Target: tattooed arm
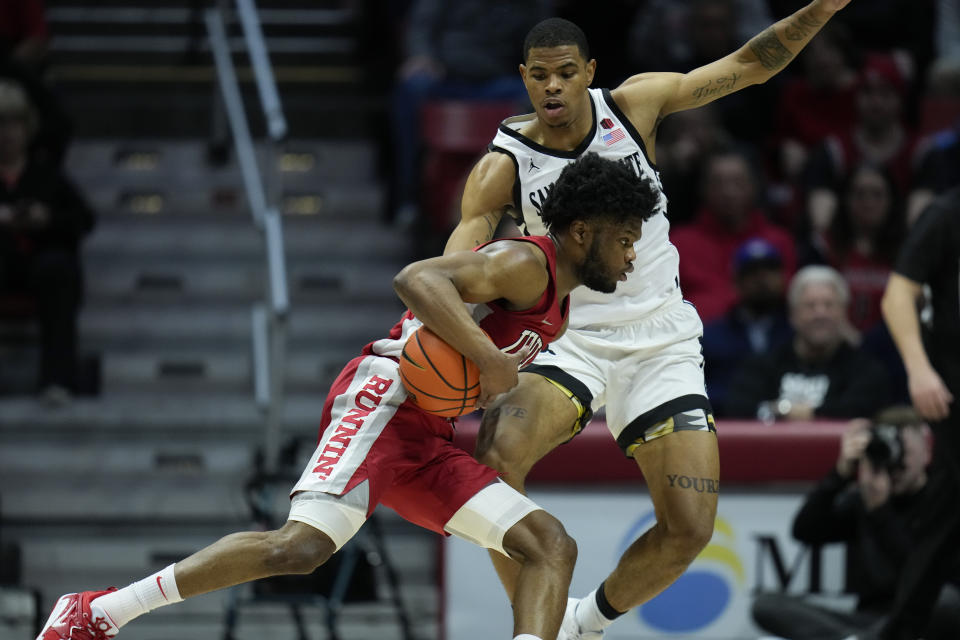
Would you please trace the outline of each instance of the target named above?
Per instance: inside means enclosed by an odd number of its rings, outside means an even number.
[[[470,250],[479,245],[492,240],[497,227],[505,211],[513,206],[513,188],[516,172],[513,162],[507,155],[497,152],[489,152],[473,168],[467,179],[461,203],[461,219],[449,238],[444,251],[445,255],[457,251]]]
[[[720,59],[684,74],[668,73],[646,73],[631,77],[613,92],[614,98],[642,134],[652,136],[663,117],[675,112],[698,107],[751,85],[765,82],[786,66],[837,11],[845,6],[851,0],[815,0],[804,8],[767,28],[736,51]]]

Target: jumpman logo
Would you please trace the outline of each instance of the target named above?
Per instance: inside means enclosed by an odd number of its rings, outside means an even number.
[[[531,158],[530,163],[530,165],[528,171],[528,173],[534,170],[540,170],[540,167],[536,165],[535,164]]]

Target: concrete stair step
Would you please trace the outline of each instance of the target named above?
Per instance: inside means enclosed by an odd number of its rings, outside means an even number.
[[[197,258],[240,258],[255,259],[259,265],[264,263],[262,235],[249,216],[207,216],[195,218],[172,216],[131,216],[104,218],[84,244],[84,255],[94,259],[133,261],[160,258],[190,259]],[[368,220],[328,220],[321,216],[287,216],[282,220],[287,260],[322,256],[327,259],[360,262],[384,262],[401,265],[409,261],[412,251],[407,235]]]
[[[107,353],[102,356],[103,393],[108,394],[136,390],[145,392],[154,391],[194,390],[198,388],[220,391],[253,392],[253,364],[250,354],[231,352],[213,352],[181,351],[160,353],[138,352]],[[360,353],[360,347],[344,346],[314,353],[306,352],[291,353],[286,360],[285,389],[289,392],[312,392],[325,394],[329,386],[345,364]]]
[[[24,440],[24,433],[29,432],[32,440],[59,443],[71,435],[81,432],[86,438],[127,439],[148,443],[165,442],[173,438],[189,438],[191,442],[217,442],[221,437],[258,446],[264,438],[265,418],[250,394],[200,390],[191,391],[161,392],[130,391],[97,398],[78,397],[68,406],[57,409],[46,407],[31,397],[0,398],[0,445],[7,447],[18,447]],[[326,393],[291,393],[285,396],[282,438],[294,435],[315,438]]]
[[[69,174],[81,184],[100,184],[113,181],[124,185],[167,184],[174,182],[179,186],[210,184],[242,185],[242,176],[234,153],[230,153],[226,165],[212,164],[209,159],[209,143],[204,139],[187,138],[181,139],[79,139],[72,144],[65,161]],[[277,149],[260,142],[255,143],[258,165],[265,169],[272,167],[280,169],[281,184],[298,187],[316,186],[316,182],[341,185],[376,183],[376,146],[368,140],[337,140],[297,138],[285,142]]]
[[[251,311],[248,305],[205,304],[200,302],[191,305],[173,306],[160,303],[105,306],[85,309],[80,318],[80,330],[87,348],[99,351],[113,351],[116,347],[141,348],[145,345],[180,345],[184,348],[213,347],[231,345],[246,349],[251,340]],[[404,311],[398,300],[358,302],[346,309],[301,305],[291,312],[287,325],[287,338],[292,350],[310,345],[318,349],[324,345],[345,344],[354,345],[358,350],[367,342],[384,337]]]
[[[98,252],[85,259],[86,293],[89,308],[120,301],[135,303],[139,300],[163,301],[172,304],[205,301],[251,302],[263,299],[266,289],[266,268],[263,263],[247,259],[192,256],[185,258],[125,256],[123,260]],[[294,306],[301,301],[339,307],[348,302],[361,302],[366,298],[389,299],[395,296],[391,282],[402,266],[391,263],[369,263],[355,264],[321,255],[315,257],[297,256],[287,261],[288,291]]]
[[[161,214],[180,217],[201,216],[212,213],[221,217],[233,215],[251,219],[243,186],[239,184],[223,183],[215,179],[199,184],[180,184],[175,181],[160,181],[156,179],[124,182],[107,178],[102,183],[82,182],[84,195],[94,209],[104,215],[117,215],[130,214],[155,216]],[[278,210],[287,215],[303,215],[308,218],[333,219],[379,221],[382,213],[384,196],[382,187],[364,183],[352,186],[329,181],[312,181],[302,180],[300,185],[284,185]]]
[[[10,476],[4,472],[0,477],[6,487],[14,487],[15,491],[5,491],[3,498],[4,518],[14,520],[40,520],[51,517],[55,520],[135,520],[188,521],[196,519],[202,522],[237,521],[247,517],[248,511],[240,489],[248,474],[234,472],[223,474],[196,472],[147,470],[132,472],[111,472],[89,469],[78,473],[57,473],[43,472]]]

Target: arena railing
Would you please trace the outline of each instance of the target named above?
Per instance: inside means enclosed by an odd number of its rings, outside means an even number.
[[[277,462],[284,403],[284,382],[287,322],[290,310],[285,261],[282,220],[278,205],[281,192],[279,164],[277,160],[278,147],[287,135],[287,127],[254,0],[236,0],[236,6],[267,126],[267,139],[264,144],[264,160],[268,169],[261,171],[246,115],[225,26],[225,2],[205,12],[205,22],[216,69],[219,88],[235,149],[253,222],[261,232],[264,240],[267,273],[265,298],[253,305],[251,312],[252,355],[254,380],[254,399],[265,420],[264,452],[266,469],[273,472]]]

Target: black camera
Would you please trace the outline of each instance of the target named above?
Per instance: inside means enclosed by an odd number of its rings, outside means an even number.
[[[876,469],[885,469],[891,473],[904,468],[904,447],[900,430],[897,426],[889,424],[876,424],[871,427],[871,437],[864,451],[864,455]]]

